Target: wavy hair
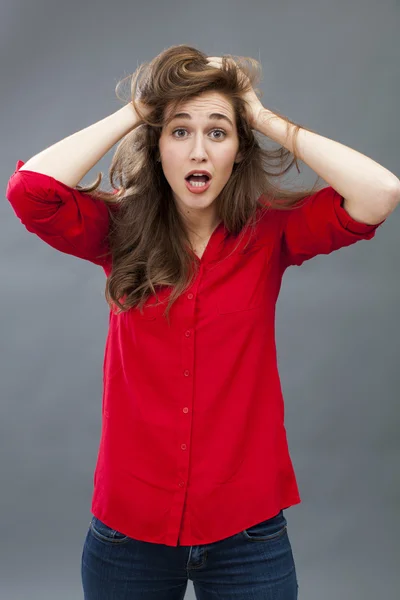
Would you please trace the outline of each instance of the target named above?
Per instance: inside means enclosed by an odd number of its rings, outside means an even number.
[[[238,244],[248,227],[253,229],[266,209],[291,210],[303,199],[315,192],[319,177],[312,188],[293,191],[279,187],[273,181],[287,173],[295,163],[299,174],[298,155],[295,143],[300,127],[276,110],[272,111],[293,126],[294,154],[283,146],[271,150],[261,146],[263,136],[249,127],[243,95],[252,87],[259,97],[261,92],[255,87],[261,78],[261,65],[255,59],[223,55],[221,68],[209,66],[206,54],[190,46],[178,45],[164,50],[149,63],[143,63],[131,76],[130,99],[139,118],[135,126],[120,142],[111,161],[109,179],[115,192],[108,192],[100,188],[102,172],[91,185],[77,187],[107,204],[110,220],[106,257],[111,255],[112,267],[106,283],[105,296],[110,308],[119,307],[117,314],[137,305],[141,309],[150,295],[155,294],[165,285],[172,288],[165,314],[167,318],[172,304],[192,282],[197,273],[199,261],[191,249],[188,233],[174,200],[171,188],[164,175],[160,159],[158,143],[167,114],[173,115],[180,105],[208,91],[217,91],[229,99],[234,110],[242,160],[234,165],[230,178],[216,200],[217,216],[224,223],[229,235],[238,236]],[[123,82],[125,78],[117,84],[116,93]],[[144,115],[141,109],[144,105],[148,109]]]

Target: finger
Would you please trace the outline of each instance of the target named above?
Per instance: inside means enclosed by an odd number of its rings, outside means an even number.
[[[207,60],[208,63],[212,66],[219,68],[222,66],[222,58],[218,57],[209,57]]]
[[[222,57],[209,57],[208,56],[207,61],[210,65],[215,67],[218,68],[222,68]],[[233,65],[237,67],[237,66],[234,60],[230,58],[226,59]]]

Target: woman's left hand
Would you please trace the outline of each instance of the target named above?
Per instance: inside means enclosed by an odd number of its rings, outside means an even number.
[[[251,128],[257,130],[259,121],[261,117],[262,111],[265,111],[265,109],[258,98],[252,87],[251,89],[243,95],[243,99],[247,102],[246,106],[246,110],[247,118],[249,122]],[[210,65],[218,68],[222,67],[222,57],[208,57],[207,61]],[[241,72],[242,76],[248,81],[248,78],[244,74],[242,70]],[[232,59],[227,59],[229,60],[233,62]],[[238,65],[234,64],[238,67]]]

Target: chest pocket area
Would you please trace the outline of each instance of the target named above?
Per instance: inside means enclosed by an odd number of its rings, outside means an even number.
[[[157,319],[162,313],[160,309],[160,306],[153,305],[149,303],[145,303],[145,304],[140,311],[137,307],[138,316],[139,315],[139,320],[150,321]]]
[[[248,251],[243,251],[228,258],[219,265],[220,270],[215,293],[217,312],[222,315],[226,314],[248,312],[267,305],[267,284],[271,253],[269,243],[253,245]]]
[[[159,319],[163,316],[168,303],[168,298],[170,291],[164,289],[158,292],[158,298],[153,295],[147,298],[142,308],[134,307],[137,312],[139,320],[149,321],[153,321]]]

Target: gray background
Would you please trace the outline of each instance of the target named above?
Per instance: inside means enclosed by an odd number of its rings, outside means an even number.
[[[263,104],[322,134],[354,148],[376,160],[398,176],[399,4],[393,1],[261,1],[143,2],[56,2],[48,0],[2,0],[0,23],[1,105],[1,178],[4,190],[18,159],[26,161],[44,148],[112,113],[123,105],[114,94],[116,82],[169,46],[188,42],[214,57],[226,53],[259,58],[263,66]],[[290,447],[303,503],[286,511],[299,582],[299,599],[310,600],[395,598],[399,587],[399,421],[398,312],[400,293],[398,265],[400,213],[395,210],[373,239],[287,270],[277,308],[276,328],[279,365],[286,404],[286,421]],[[81,551],[89,522],[93,475],[100,436],[102,362],[108,315],[101,268],[55,251],[25,230],[4,198],[1,208],[1,250],[0,481],[0,597],[9,600],[82,599],[80,577]],[[108,185],[107,173],[114,147],[82,181],[87,184],[101,170]],[[297,182],[312,184],[316,175],[305,166]],[[191,581],[186,598],[194,598]]]

